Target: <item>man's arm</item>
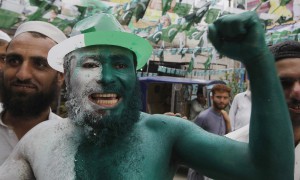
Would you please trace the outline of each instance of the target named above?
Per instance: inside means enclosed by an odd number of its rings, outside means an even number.
[[[254,12],[248,12],[240,15],[226,16],[217,20],[214,24],[209,27],[209,38],[217,50],[230,58],[241,61],[246,67],[250,80],[250,85],[252,89],[252,106],[250,126],[249,155],[252,161],[261,172],[261,176],[267,179],[293,179],[293,168],[294,154],[292,130],[288,110],[284,99],[283,92],[278,79],[274,63],[274,59],[269,50],[265,42],[265,33],[257,16]]]
[[[0,180],[20,180],[31,179],[35,179],[28,161],[25,159],[23,154],[24,150],[24,146],[23,144],[19,142],[17,146],[15,147],[13,151],[8,158],[0,167]]]
[[[203,132],[203,130],[194,128],[189,125],[182,125],[180,133],[177,138],[174,149],[180,158],[194,169],[200,170],[207,175],[217,179],[276,179],[280,180],[285,179],[293,180],[294,152],[292,130],[288,112],[281,87],[275,71],[274,60],[265,43],[264,31],[257,16],[254,12],[247,12],[239,15],[229,15],[219,18],[209,29],[209,38],[219,52],[233,59],[241,61],[245,66],[249,75],[252,91],[252,104],[250,128],[250,137],[249,144],[233,141],[224,137],[216,136]]]

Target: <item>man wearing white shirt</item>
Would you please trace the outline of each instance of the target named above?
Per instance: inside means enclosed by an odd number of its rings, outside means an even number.
[[[300,134],[300,69],[300,43],[296,41],[287,41],[273,45],[270,49],[273,54],[275,58],[278,77],[279,77],[283,88],[285,97],[289,110],[293,128],[295,148],[295,165],[294,180],[300,180]],[[244,142],[249,142],[249,125],[246,126],[238,130],[228,134],[226,136],[233,139]],[[276,111],[276,109],[273,110]]]
[[[248,80],[247,81],[247,90],[244,92],[237,94],[234,98],[232,104],[230,108],[229,115],[232,127],[231,130],[234,131],[246,125],[250,122],[251,106],[251,97],[250,84]]]
[[[13,38],[7,46],[5,60],[1,73],[0,90],[1,98],[3,109],[0,109],[1,114],[0,119],[0,165],[4,162],[20,139],[32,128],[41,122],[50,119],[62,119],[54,113],[52,113],[50,108],[51,104],[57,97],[64,79],[64,75],[61,73],[53,69],[48,65],[47,58],[48,52],[52,47],[66,38],[63,32],[51,24],[39,21],[29,21],[19,26]]]

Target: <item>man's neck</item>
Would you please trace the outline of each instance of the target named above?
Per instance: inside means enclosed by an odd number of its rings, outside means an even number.
[[[50,108],[47,108],[45,111],[41,112],[39,116],[35,117],[17,117],[7,111],[2,113],[2,120],[4,124],[12,128],[19,139],[21,139],[28,131],[41,122],[42,122],[48,119],[50,112]]]
[[[218,113],[221,114],[221,110],[217,108],[213,107],[213,110]]]

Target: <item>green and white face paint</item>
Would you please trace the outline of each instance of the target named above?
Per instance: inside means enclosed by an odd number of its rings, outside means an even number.
[[[66,80],[68,99],[67,105],[69,112],[69,116],[76,124],[84,127],[89,137],[93,136],[97,137],[105,131],[111,131],[120,133],[128,130],[127,126],[130,127],[138,120],[139,112],[140,96],[137,96],[137,84],[134,63],[134,56],[132,52],[125,48],[114,46],[104,46],[92,46],[79,49],[67,55],[65,64],[66,68]]]
[[[126,32],[114,16],[110,14],[99,13],[81,20],[73,27],[71,37],[58,44],[51,49],[48,54],[48,64],[54,69],[63,73],[65,67],[66,78],[68,93],[68,101],[69,117],[77,124],[84,127],[89,137],[100,137],[105,135],[114,134],[119,135],[124,133],[129,130],[138,119],[139,115],[140,100],[138,83],[136,80],[135,70],[143,67],[146,63],[152,53],[152,47],[148,41],[134,34]],[[133,56],[135,56],[136,62],[136,68],[133,64]]]

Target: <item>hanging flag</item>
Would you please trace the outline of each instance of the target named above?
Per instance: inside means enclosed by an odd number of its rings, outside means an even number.
[[[207,11],[205,21],[207,24],[211,24],[212,23],[217,19],[220,14],[220,9],[211,8]]]
[[[192,7],[192,5],[187,3],[176,3],[176,4],[173,11],[175,13],[179,16],[182,17],[188,14],[190,11]]]
[[[207,31],[205,30],[203,31],[201,32],[203,32],[200,37],[200,42],[199,40],[198,46],[202,48],[208,47],[208,46]]]
[[[191,13],[193,14],[189,14],[183,17],[182,21],[180,23],[181,27],[180,31],[182,32],[183,31],[189,31],[190,28],[193,24],[193,18],[195,17],[195,13]]]
[[[30,5],[33,6],[38,6],[43,2],[40,0],[29,0]]]
[[[117,17],[116,17],[118,21],[119,21],[121,25],[128,25],[131,20],[132,17],[136,7],[136,2],[131,2],[127,3],[124,3],[122,7],[123,8],[119,8],[117,13]]]
[[[151,0],[139,0],[136,5],[136,7],[134,12],[135,18],[136,16],[136,21],[139,21],[139,19],[142,19],[145,13],[147,8],[150,1]]]
[[[162,29],[162,40],[166,41],[167,42],[172,42],[177,34],[180,28],[180,25],[176,24],[173,24],[171,25],[166,28]]]
[[[162,36],[162,31],[160,30],[158,30],[152,34],[150,36],[149,35],[147,39],[152,42],[156,44],[161,40]]]
[[[18,22],[19,22],[19,20],[20,14],[17,13],[9,10],[3,9],[0,8],[0,28],[10,29],[13,26]]]
[[[205,4],[200,8],[196,11],[195,16],[193,20],[193,21],[195,24],[200,23],[205,14],[208,10],[210,5],[211,5],[211,2],[208,2]]]
[[[46,1],[29,1],[31,2],[35,5],[38,4],[38,9],[32,14],[28,16],[27,17],[27,21],[40,20],[41,20],[43,16],[51,10],[58,11],[59,8],[55,5],[52,3],[50,3]]]
[[[160,62],[163,62],[164,60],[164,49],[162,48],[160,49],[159,49],[157,53],[157,57],[158,57]]]
[[[212,58],[212,55],[210,54],[207,59],[205,63],[204,64],[203,63],[205,70],[208,70],[210,66]]]
[[[171,4],[173,0],[162,0],[162,9],[161,7],[162,11],[162,15],[165,15],[167,11],[171,9]]]
[[[192,27],[189,31],[186,31],[186,35],[189,39],[194,40],[200,40],[200,37],[203,35],[204,31],[199,31],[196,27]]]
[[[194,67],[194,56],[192,56],[190,61],[189,64],[187,71],[189,73],[191,73],[193,71]]]

